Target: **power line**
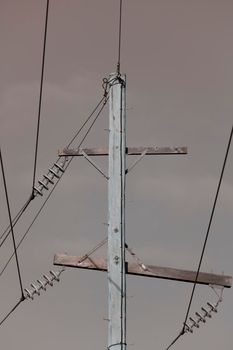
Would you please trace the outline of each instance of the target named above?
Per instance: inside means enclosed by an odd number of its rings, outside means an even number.
[[[106,87],[104,87],[104,95],[93,110],[79,129],[75,134],[71,140],[67,145],[68,148],[77,137],[83,129],[87,123],[91,118],[97,110],[101,104],[107,97],[108,93]],[[32,195],[30,195],[29,199],[26,201],[22,208],[21,208],[13,219],[12,221],[13,223],[13,228],[19,220],[30,203],[32,199]],[[10,225],[8,225],[8,226],[3,232],[0,236],[0,241],[2,238],[2,241],[0,243],[0,248],[6,240],[11,232]],[[57,163],[60,159],[62,157],[58,157],[58,158],[55,163]],[[36,194],[34,194],[33,197],[34,199]]]
[[[37,280],[38,284],[39,283],[38,287],[33,284],[30,284],[33,288],[32,292],[25,288],[26,296],[24,299],[20,299],[12,309],[6,315],[0,322],[0,328],[2,325],[15,310],[21,303],[23,301],[27,299],[33,299],[34,294],[36,294],[40,295],[40,291],[41,289],[46,290],[46,286],[47,284],[52,286],[53,285],[53,281],[59,281],[59,277],[61,273],[66,270],[63,267],[61,270],[56,273],[54,271],[50,271],[51,278],[46,275],[43,275],[45,281]],[[85,254],[80,260],[80,262],[84,261],[86,259],[105,244],[106,244],[107,240],[107,237],[106,237],[94,247]]]
[[[49,0],[47,0],[46,12],[45,21],[45,28],[44,33],[43,48],[42,61],[41,76],[40,85],[39,102],[37,124],[36,139],[35,154],[33,171],[32,192],[32,193],[29,198],[25,203],[23,206],[16,215],[12,221],[14,227],[17,222],[20,218],[23,213],[26,209],[29,204],[34,197],[33,189],[35,184],[36,168],[37,164],[38,146],[39,136],[40,122],[41,108],[42,102],[43,82],[44,74],[45,52],[46,47],[47,31],[48,18],[49,4]],[[10,224],[2,234],[1,233],[0,239],[2,239],[4,235],[8,232],[8,233],[1,243],[0,242],[0,247],[1,247],[8,235],[10,231]]]
[[[4,167],[3,163],[2,152],[0,148],[0,160],[2,173],[4,186],[5,194],[7,205],[8,213],[11,229],[13,243],[14,249],[14,254],[16,259],[16,263],[17,267],[18,275],[20,286],[22,296],[21,297],[23,301],[24,299],[24,295],[23,291],[22,280],[20,271],[18,258],[16,244],[14,234],[12,221],[10,207],[8,194],[6,181]]]
[[[68,144],[67,145],[66,147],[68,148],[70,146],[80,133],[91,118],[101,104],[105,99],[107,95],[107,92],[104,92],[104,95],[94,109],[88,117],[83,124],[75,134]]]
[[[93,121],[89,127],[87,131],[81,141],[78,145],[77,148],[80,148],[83,143],[87,137],[95,123],[105,106],[108,100],[108,96],[104,96],[103,100],[102,98],[103,104],[103,105],[100,110],[97,114]],[[72,158],[73,160],[73,157]]]
[[[211,213],[207,230],[206,235],[201,254],[200,260],[199,262],[196,276],[191,295],[187,311],[185,318],[183,329],[184,331],[185,326],[189,313],[193,298],[195,289],[197,284],[198,277],[200,270],[202,262],[206,247],[207,242],[209,235],[216,206],[219,193],[221,186],[224,173],[227,160],[231,143],[232,139],[233,129],[233,124],[232,126],[228,143],[227,148],[225,155],[223,164],[219,181],[215,197],[214,202]]]
[[[106,79],[103,79],[103,83],[104,95],[86,119],[85,121],[75,134],[69,143],[68,143],[66,147],[68,148],[77,137],[83,129],[87,123],[91,118],[97,110],[103,101],[107,98],[108,94],[106,82]],[[33,198],[35,198],[35,195],[37,194],[33,194],[33,197],[31,194],[29,198],[15,216],[12,221],[13,221],[13,227],[16,224],[30,203]],[[1,243],[0,241],[0,248],[10,234],[10,224],[3,232],[0,236],[0,240],[2,239],[5,234],[6,236]],[[62,158],[60,157],[59,156],[55,163],[56,163]]]
[[[43,275],[43,280],[37,280],[38,285],[36,285],[32,283],[31,285],[32,289],[31,290],[27,289],[25,289],[25,297],[20,299],[15,305],[6,315],[0,322],[0,328],[2,325],[8,318],[24,300],[28,300],[29,299],[33,300],[35,294],[40,295],[40,291],[42,290],[46,290],[47,285],[53,286],[53,282],[55,281],[59,282],[60,280],[60,276],[63,271],[65,271],[65,268],[63,268],[56,272],[52,270],[50,270],[50,275]]]
[[[26,209],[31,201],[31,194],[28,200],[27,200],[23,206],[18,212],[15,216],[12,221],[14,227],[22,215],[23,213]],[[9,224],[7,227],[0,236],[0,241],[3,238],[3,239],[0,243],[0,247],[1,247],[7,238],[11,229]],[[6,236],[4,239],[4,235],[6,235]]]
[[[121,57],[121,45],[122,29],[122,0],[120,0],[119,17],[118,35],[118,56],[117,69],[117,73],[120,74]]]
[[[17,250],[22,243],[25,238],[36,220],[54,191],[64,173],[63,172],[60,177],[57,181],[53,188],[38,211],[37,212],[34,218],[26,231],[22,237],[17,245],[16,250]],[[82,144],[90,132],[96,121],[100,115],[104,108],[107,102],[109,96],[105,96],[104,100],[102,99],[100,100],[104,103],[103,104],[97,114],[87,131],[78,146],[78,149]],[[15,254],[15,252],[13,252],[8,259],[3,267],[0,272],[0,276],[2,276],[2,275]],[[64,169],[64,172],[68,167],[73,159],[73,157],[71,157],[69,161],[67,163]],[[92,116],[97,109],[95,106],[95,108],[91,114]],[[98,106],[100,106],[100,103],[98,103]]]
[[[21,299],[17,302],[15,306],[9,311],[11,312],[8,312],[4,318],[0,321],[0,326],[2,326],[2,325],[15,310],[21,303],[24,299],[25,300],[25,298],[23,299]]]
[[[46,10],[45,21],[44,38],[43,45],[42,64],[41,73],[40,88],[39,97],[38,116],[37,126],[36,137],[35,153],[34,162],[33,177],[32,186],[32,198],[34,198],[34,189],[36,172],[37,162],[38,151],[39,137],[40,124],[41,112],[42,98],[43,88],[44,74],[45,56],[46,46],[47,32],[48,18],[49,4],[49,0],[47,0]]]
[[[227,147],[222,168],[221,173],[218,184],[212,209],[210,217],[206,234],[201,254],[196,275],[191,294],[189,302],[182,329],[180,333],[173,341],[166,350],[168,350],[171,346],[175,344],[175,343],[185,332],[186,323],[188,318],[193,299],[197,283],[200,270],[208,239],[212,222],[220,190],[225,169],[228,156],[232,140],[233,130],[233,124],[232,126]]]
[[[178,339],[185,333],[181,332],[179,334],[172,342],[166,349],[167,350],[169,350],[178,340]]]

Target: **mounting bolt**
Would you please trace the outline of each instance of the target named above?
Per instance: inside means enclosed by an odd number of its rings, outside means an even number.
[[[120,232],[119,231],[117,227],[116,226],[114,229],[114,233]]]
[[[116,266],[119,262],[119,256],[115,256],[114,259]]]

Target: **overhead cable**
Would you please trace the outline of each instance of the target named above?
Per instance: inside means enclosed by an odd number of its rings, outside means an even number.
[[[105,106],[108,100],[108,96],[104,97],[104,99],[103,104],[100,110],[97,114],[93,121],[89,127],[87,131],[80,142],[77,147],[77,149],[79,149],[87,137],[95,123]]]
[[[182,335],[185,333],[186,325],[193,299],[197,283],[200,270],[207,243],[213,218],[214,216],[216,206],[222,182],[223,177],[230,148],[232,140],[233,130],[233,124],[232,126],[225,155],[224,160],[220,176],[217,188],[211,213],[204,242],[201,254],[199,261],[196,275],[191,294],[186,313],[182,329],[179,335],[173,341],[166,350],[170,348],[180,337]]]
[[[59,172],[59,168],[56,166],[61,158],[62,157],[58,157],[51,169],[49,169],[48,175],[44,175],[44,179],[43,180],[39,182],[39,190],[38,192],[38,188],[34,188],[34,192],[25,203],[23,206],[12,220],[13,224],[13,228],[15,226],[30,203],[32,199],[36,197],[36,195],[42,193],[43,189],[47,187],[49,183],[53,183],[53,178],[60,173]],[[104,78],[103,83],[104,95],[82,125],[72,138],[71,140],[66,147],[69,147],[74,141],[95,113],[102,103],[106,103],[105,101],[108,95],[108,87],[106,83],[106,80]],[[0,243],[0,247],[1,247],[9,235],[11,231],[10,230],[10,224],[2,233],[0,236],[0,240],[3,239]],[[62,164],[63,166],[65,165],[63,160]],[[53,174],[55,170],[56,174]],[[40,183],[43,182],[43,184]]]
[[[120,74],[121,58],[121,45],[122,29],[122,0],[119,0],[120,4],[118,5],[120,5],[119,12],[119,17],[118,34],[118,54],[117,69],[117,73]]]
[[[39,138],[40,125],[41,113],[42,99],[43,89],[44,75],[45,55],[46,48],[47,32],[48,20],[49,4],[49,0],[47,0],[46,10],[45,21],[44,37],[43,44],[42,64],[41,71],[40,87],[39,96],[38,116],[37,121],[36,141],[35,149],[34,164],[33,174],[32,189],[32,200],[34,196],[34,189],[36,173],[37,163],[38,150]]]
[[[44,189],[48,190],[49,189],[49,185],[54,185],[54,182],[56,179],[59,180],[61,176],[62,176],[66,169],[66,165],[67,157],[58,157],[58,158],[46,175],[43,175],[43,179],[38,181],[39,186],[35,187],[34,186],[35,195],[40,194],[38,195],[43,196]],[[69,147],[74,140],[75,140],[86,125],[87,123],[93,116],[96,112],[100,106],[101,104],[105,105],[107,101],[106,99],[108,95],[104,96],[103,97],[83,124],[81,127],[71,140],[66,147]],[[99,115],[98,111],[97,114],[96,119],[93,120],[86,133],[77,147],[77,148],[81,147],[82,144],[92,128],[95,122]],[[102,110],[103,109],[100,109],[100,114]]]
[[[4,320],[0,321],[0,327],[15,310],[23,300],[33,300],[35,295],[41,296],[40,295],[41,290],[46,291],[47,285],[52,286],[53,286],[53,282],[55,281],[59,282],[61,273],[65,271],[64,267],[62,268],[56,272],[55,273],[52,269],[50,272],[50,276],[44,274],[43,276],[43,280],[39,279],[37,280],[37,284],[31,283],[31,285],[32,289],[25,288],[24,291],[25,291],[25,295],[24,299],[20,299],[19,301],[3,319]],[[107,242],[107,237],[106,237],[94,247],[85,254],[80,260],[80,262],[84,261],[85,260]]]
[[[24,299],[24,295],[23,291],[22,280],[20,271],[19,262],[18,258],[16,245],[13,228],[12,220],[11,215],[10,206],[7,188],[6,180],[3,162],[2,153],[1,148],[0,151],[0,160],[2,173],[4,186],[5,194],[7,205],[8,214],[10,223],[12,237],[14,249],[14,253],[16,260],[17,269],[20,286],[21,292],[22,301]]]
[[[33,225],[41,212],[51,196],[53,192],[57,186],[65,171],[68,167],[73,159],[73,157],[69,157],[71,158],[65,163],[64,170],[61,174],[57,180],[57,181],[40,208],[37,212],[34,218],[28,228],[24,234],[21,238],[16,247],[16,251],[22,243],[25,238]],[[102,105],[94,119],[89,127],[87,131],[78,145],[78,149],[80,147],[87,137],[95,123],[102,112],[107,102],[108,98],[108,96],[107,96],[103,99],[105,100],[101,99],[102,103]],[[0,272],[0,276],[2,276],[8,265],[12,259],[15,253],[16,252],[13,252],[8,259],[3,267]],[[93,115],[96,110],[96,106],[95,108],[91,114]],[[99,102],[97,106],[100,106]]]
[[[50,274],[49,276],[45,274],[43,276],[43,280],[37,280],[37,284],[31,283],[32,290],[31,288],[30,290],[25,288],[25,297],[20,299],[10,311],[6,315],[0,322],[0,328],[3,324],[8,318],[24,300],[32,300],[34,299],[34,295],[40,295],[40,291],[42,290],[46,291],[47,285],[52,286],[54,281],[59,282],[60,280],[60,276],[63,271],[65,271],[65,267],[55,272],[52,270],[50,270]]]
[[[232,126],[227,147],[221,172],[220,178],[218,184],[216,193],[211,213],[205,238],[200,258],[197,271],[196,276],[191,295],[186,314],[183,329],[184,329],[189,313],[191,306],[195,290],[197,283],[198,278],[202,262],[206,247],[206,246],[208,239],[213,218],[215,211],[216,206],[219,193],[221,186],[224,173],[231,143],[232,139],[233,131],[233,124]]]
[[[106,91],[104,87],[104,95],[94,109],[79,129],[75,134],[71,140],[69,142],[66,147],[67,148],[71,147],[70,146],[78,136],[83,129],[91,118],[96,111],[102,103],[103,103],[106,98],[108,93]]]
[[[201,314],[200,312],[196,312],[195,315],[195,319],[189,317],[189,324],[186,323],[184,332],[185,330],[186,334],[188,332],[193,333],[193,329],[195,328],[199,328],[201,323],[206,323],[207,319],[210,319],[212,316],[212,314],[217,313],[219,304],[221,303],[223,299],[222,296],[224,288],[225,287],[222,287],[220,296],[219,296],[217,301],[214,305],[209,302],[207,302],[207,308],[201,307]]]
[[[223,298],[222,298],[224,287],[221,288],[221,292],[219,296],[218,293],[216,293],[215,288],[217,286],[210,286],[218,296],[218,298],[217,302],[213,305],[211,303],[207,302],[207,308],[201,307],[201,312],[195,312],[195,319],[191,317],[189,317],[189,324],[187,323],[186,322],[184,331],[182,330],[179,334],[165,350],[169,350],[176,342],[180,337],[186,333],[193,333],[194,328],[199,329],[201,324],[205,324],[207,320],[211,318],[213,314],[218,312],[218,307],[221,302],[222,302]]]
[[[13,227],[14,227],[26,209],[31,201],[31,194],[29,198],[15,216],[12,221]],[[0,236],[0,241],[2,238],[2,241],[0,243],[0,247],[1,247],[7,238],[11,231],[11,229],[10,224],[9,224],[6,229],[2,233]]]
[[[8,318],[16,309],[22,302],[24,300],[20,299],[16,304],[10,311],[11,312],[8,312],[4,318],[0,321],[0,328],[2,325]]]
[[[43,86],[44,74],[45,52],[46,47],[47,31],[48,18],[49,4],[49,0],[47,0],[46,10],[45,21],[44,37],[43,44],[42,65],[41,72],[40,87],[39,100],[38,115],[37,122],[36,141],[35,152],[34,161],[33,174],[32,189],[32,193],[29,198],[13,219],[12,221],[13,225],[14,226],[20,218],[23,213],[26,209],[29,204],[34,197],[34,191],[33,189],[35,184],[36,168],[37,164],[38,146],[39,139],[40,119],[41,112],[42,98]],[[5,234],[9,233],[10,228],[10,224],[0,236],[1,240]],[[0,244],[0,248],[1,247],[7,237],[7,234],[5,238]]]

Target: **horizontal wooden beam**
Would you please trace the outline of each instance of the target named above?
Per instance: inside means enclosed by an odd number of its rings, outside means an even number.
[[[187,154],[187,147],[127,147],[126,150],[126,154],[129,155],[138,155],[142,154],[145,150],[147,150],[146,155],[182,155]],[[59,156],[83,156],[82,150],[83,151],[89,156],[108,156],[108,148],[91,148],[77,149],[79,150],[66,148],[58,151]]]
[[[127,263],[126,268],[126,273],[130,275],[149,277],[171,280],[183,282],[194,283],[196,276],[196,272],[194,271],[184,270],[167,267],[161,267],[150,265],[145,266],[133,263]],[[107,271],[107,263],[105,259],[93,259],[88,257],[84,259],[83,257],[73,256],[69,256],[66,254],[55,254],[54,259],[54,265],[57,265],[84,269],[102,271]],[[230,276],[220,275],[209,273],[200,272],[199,274],[197,283],[205,285],[217,285],[229,288],[232,286],[232,277]]]

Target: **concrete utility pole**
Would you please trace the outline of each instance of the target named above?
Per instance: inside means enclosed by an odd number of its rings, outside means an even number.
[[[84,257],[69,256],[65,254],[56,254],[54,260],[54,265],[59,265],[103,271],[107,271],[108,275],[109,301],[109,314],[108,319],[109,323],[108,334],[108,349],[121,350],[126,350],[126,273],[135,275],[160,278],[185,282],[194,282],[196,277],[196,272],[162,267],[150,266],[146,266],[142,264],[126,264],[125,259],[125,176],[145,155],[164,155],[187,154],[187,147],[126,147],[125,132],[125,117],[126,112],[125,101],[126,80],[124,76],[115,73],[110,75],[108,83],[109,83],[109,148],[89,149],[79,149],[77,150],[65,149],[58,154],[61,156],[83,156],[99,170],[104,175],[103,173],[89,156],[104,156],[108,155],[109,161],[109,171],[108,176],[104,176],[108,179],[108,260],[101,259],[95,260]],[[197,282],[199,284],[207,284],[218,285],[226,287],[231,287],[231,277],[204,273],[200,273]],[[128,170],[126,168],[126,155],[139,155],[139,157]]]
[[[109,153],[108,208],[108,275],[109,307],[108,311],[109,315],[108,344],[108,349],[123,350],[126,348],[126,289],[125,266],[125,175],[126,171],[125,158],[126,158],[125,151],[125,77],[112,74],[109,80],[110,87],[109,108]]]

